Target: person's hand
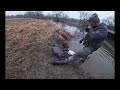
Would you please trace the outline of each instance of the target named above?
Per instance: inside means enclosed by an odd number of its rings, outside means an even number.
[[[86,28],[85,31],[88,32],[89,32],[89,28]]]
[[[86,27],[89,28],[91,28],[91,26]]]
[[[85,29],[86,32],[90,32],[89,31],[91,27],[89,26]]]
[[[80,45],[83,41],[83,39],[79,41]]]

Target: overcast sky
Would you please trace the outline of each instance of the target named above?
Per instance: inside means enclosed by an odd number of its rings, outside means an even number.
[[[115,13],[114,11],[86,11],[88,12],[97,13],[100,19],[102,19],[110,16],[114,17]],[[79,19],[79,15],[78,11],[64,11],[64,13],[68,15],[70,18],[74,18]],[[8,15],[14,15],[21,14],[22,15],[28,11],[6,11],[5,14]],[[48,13],[52,14],[52,11],[43,11],[43,14],[47,15]]]

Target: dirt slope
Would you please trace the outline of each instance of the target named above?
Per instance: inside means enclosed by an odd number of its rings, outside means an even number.
[[[11,21],[13,20],[6,21],[6,63],[6,78],[13,79],[70,79],[89,78],[86,73],[85,76],[82,71],[83,70],[78,70],[74,67],[70,65],[68,66],[53,66],[49,64],[50,61],[56,59],[57,59],[51,52],[51,47],[48,43],[49,38],[55,35],[59,37],[63,37],[66,42],[70,40],[72,37],[72,36],[57,24],[54,22],[50,20],[46,20],[28,19],[23,19],[21,20],[17,20]]]

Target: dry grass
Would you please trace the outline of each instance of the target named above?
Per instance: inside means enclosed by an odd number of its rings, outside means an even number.
[[[47,21],[42,20],[32,19],[24,19],[26,20],[22,20],[6,21],[6,26],[5,24],[6,32],[6,78],[47,78],[45,72],[44,73],[45,67],[53,56],[49,48],[51,47],[48,45],[48,41],[51,36],[56,35],[56,36],[64,38],[65,42],[69,41],[72,37],[71,35],[62,28],[60,27],[54,22],[50,20],[45,20]]]

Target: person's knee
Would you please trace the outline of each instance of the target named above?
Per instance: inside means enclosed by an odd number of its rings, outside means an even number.
[[[69,61],[69,63],[79,60],[81,58],[85,59],[85,61],[88,55],[89,55],[91,51],[89,50],[87,49],[89,48],[83,48],[83,49],[73,55],[74,56],[69,57],[68,63]],[[87,50],[89,51],[86,51]]]
[[[70,64],[78,60],[79,60],[79,58],[74,56],[70,56],[69,58],[64,61]]]
[[[85,47],[83,50],[85,55],[93,54],[92,53],[92,51],[89,47]]]
[[[79,52],[75,53],[74,57],[80,57],[84,55],[84,50],[80,50]]]

